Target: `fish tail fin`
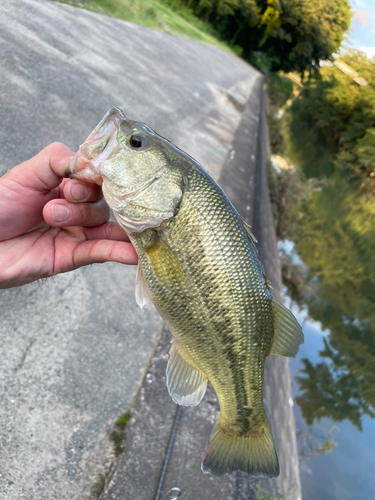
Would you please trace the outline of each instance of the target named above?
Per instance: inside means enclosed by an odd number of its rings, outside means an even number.
[[[250,475],[254,478],[263,477],[269,478],[279,476],[279,465],[275,447],[272,436],[270,427],[266,415],[264,415],[264,420],[261,424],[257,424],[244,435],[239,435],[222,426],[219,419],[215,426],[210,438],[203,456],[201,469],[204,473],[208,473],[214,476],[222,476],[230,473],[234,471],[242,471]]]

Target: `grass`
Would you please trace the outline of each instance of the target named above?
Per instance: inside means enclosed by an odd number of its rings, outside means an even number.
[[[113,445],[113,448],[115,459],[104,471],[97,476],[96,480],[92,486],[89,493],[88,500],[98,500],[101,496],[104,490],[106,482],[112,471],[115,464],[116,460],[122,452],[124,448],[125,440],[126,427],[128,422],[130,418],[130,413],[126,412],[118,418],[115,422],[111,431],[108,436]]]
[[[214,31],[211,25],[196,17],[188,7],[183,5],[177,0],[69,0],[58,0],[60,2],[83,8],[92,11],[111,16],[127,21],[171,34],[214,45],[226,51],[233,51],[227,44],[220,40],[218,36]]]
[[[114,446],[114,451],[116,458],[122,453],[124,445],[125,437],[126,426],[130,418],[130,414],[127,412],[116,420],[114,427],[112,431],[109,436],[109,438],[112,442]]]
[[[287,500],[289,499],[291,494],[295,495],[296,489],[296,485],[294,484],[284,493],[280,493],[279,489],[277,487],[276,490],[277,490],[275,496],[274,496],[265,489],[263,488],[259,485],[255,485],[256,495],[256,500]]]

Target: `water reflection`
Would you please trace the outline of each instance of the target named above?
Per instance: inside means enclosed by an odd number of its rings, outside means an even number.
[[[320,351],[326,352],[326,346],[331,335],[329,330],[322,332],[318,323],[306,319],[306,312],[301,312],[295,307],[293,311],[299,321],[304,324],[305,344],[301,346],[298,358],[290,360],[293,379],[293,395],[297,402],[302,402],[302,406],[296,404],[294,408],[298,437],[299,450],[301,461],[301,476],[304,500],[372,500],[375,496],[375,486],[373,480],[373,472],[375,468],[375,421],[365,415],[351,423],[345,413],[345,408],[340,408],[341,402],[346,403],[341,393],[335,400],[334,388],[338,387],[337,382],[334,387],[318,385],[314,388],[314,381],[309,381],[300,386],[300,378],[306,379],[306,360],[314,368],[323,363],[328,367],[330,377],[345,377],[346,368],[341,374],[334,363],[322,362]],[[337,444],[329,454],[315,453],[318,447],[324,445],[330,438]],[[329,403],[326,410],[322,408],[322,401]],[[308,407],[312,414],[308,415]],[[314,401],[310,395],[314,395]],[[304,405],[306,399],[308,404]]]
[[[360,430],[362,430],[362,420],[365,415],[375,417],[374,406],[375,392],[371,385],[373,374],[373,366],[366,362],[366,357],[369,357],[368,344],[363,337],[372,333],[366,324],[362,327],[363,336],[357,334],[356,330],[351,323],[348,329],[353,331],[344,333],[339,341],[324,339],[324,348],[319,352],[324,361],[314,364],[307,358],[302,359],[303,367],[301,373],[305,376],[296,378],[300,386],[301,395],[296,399],[308,424],[312,424],[314,420],[324,417],[329,417],[338,422],[347,419]]]
[[[322,360],[314,364],[308,359],[304,360],[303,378],[298,379],[303,392],[298,401],[308,422],[326,416],[338,421],[348,419],[361,430],[363,416],[375,417],[375,373],[373,369],[375,365],[375,310],[374,259],[368,253],[370,243],[374,239],[372,230],[365,222],[372,200],[364,199],[354,200],[352,194],[344,189],[344,184],[340,182],[331,184],[314,197],[308,209],[304,224],[306,235],[297,240],[296,247],[301,258],[308,265],[308,274],[301,300],[307,305],[310,317],[320,322],[323,328],[329,330],[330,334],[324,341],[320,354]],[[319,413],[312,413],[320,407]],[[359,212],[363,217],[358,219]]]

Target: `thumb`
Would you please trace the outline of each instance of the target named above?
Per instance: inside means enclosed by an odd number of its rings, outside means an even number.
[[[67,177],[66,172],[69,163],[74,154],[68,147],[61,143],[52,143],[41,151],[35,156],[10,170],[4,177],[5,178],[16,181],[21,186],[38,191],[49,191],[57,187],[61,182],[62,178]]]

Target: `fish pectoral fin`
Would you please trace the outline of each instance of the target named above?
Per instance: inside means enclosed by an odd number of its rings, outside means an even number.
[[[175,253],[167,242],[163,240],[160,236],[156,235],[151,244],[144,247],[149,263],[156,278],[164,286],[175,290],[188,287],[189,285],[189,279],[181,263]]]
[[[274,308],[275,322],[275,335],[270,354],[291,357],[295,357],[299,350],[299,346],[304,342],[304,336],[301,327],[295,318],[293,314],[274,297],[272,299]]]
[[[173,401],[180,405],[195,406],[199,404],[205,394],[207,386],[207,379],[201,372],[197,370],[185,359],[176,343],[173,343],[169,353],[170,355],[166,370],[167,384],[168,391]]]
[[[148,291],[144,278],[142,270],[140,263],[138,263],[135,285],[135,299],[138,306],[142,309],[147,303],[151,302],[151,298]]]

